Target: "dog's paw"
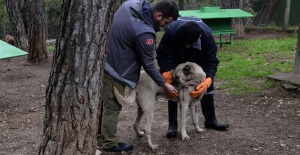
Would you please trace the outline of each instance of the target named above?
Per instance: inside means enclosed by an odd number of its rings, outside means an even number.
[[[187,135],[186,136],[182,136],[182,140],[185,141],[190,141],[191,138]]]
[[[153,150],[157,149],[158,145],[152,145],[150,146],[152,150]]]
[[[196,131],[197,133],[201,133],[206,131],[205,130],[201,128],[197,128]]]
[[[142,131],[138,132],[137,131],[137,135],[140,137],[142,137],[146,134]]]

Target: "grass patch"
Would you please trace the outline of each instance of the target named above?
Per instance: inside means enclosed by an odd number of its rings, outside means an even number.
[[[50,52],[54,52],[55,49],[55,45],[48,45],[47,47],[47,51]]]
[[[269,75],[281,73],[288,73],[293,72],[293,68],[295,63],[295,57],[297,38],[292,35],[284,36],[280,38],[270,39],[254,39],[236,40],[232,46],[226,45],[219,49],[218,53],[218,57],[220,61],[216,77],[222,81],[227,81],[219,88],[229,90],[229,93],[236,94],[259,93],[267,87],[273,86],[272,82],[267,82],[267,76]]]
[[[245,31],[248,32],[254,31],[259,32],[278,32],[289,33],[293,33],[297,31],[298,30],[298,26],[290,26],[285,30],[284,31],[282,27],[280,27],[270,24],[271,25],[264,26],[260,26],[246,25],[245,27]]]

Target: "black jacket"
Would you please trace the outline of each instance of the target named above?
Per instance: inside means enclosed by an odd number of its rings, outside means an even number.
[[[170,24],[167,28],[161,40],[157,49],[157,57],[158,64],[160,68],[160,72],[165,72],[175,68],[178,64],[183,63],[188,61],[196,63],[202,67],[208,77],[211,77],[213,80],[217,71],[217,67],[220,62],[216,56],[217,52],[217,46],[213,37],[211,29],[204,23],[201,19],[192,17],[181,17],[176,20]],[[185,46],[180,43],[180,39],[181,29],[184,24],[189,21],[194,21],[198,23],[202,29],[202,36],[198,40],[193,46],[189,48],[185,48]]]

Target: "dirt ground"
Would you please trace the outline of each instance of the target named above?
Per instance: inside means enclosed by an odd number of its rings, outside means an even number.
[[[145,139],[137,137],[132,127],[133,120],[135,116],[136,110],[135,105],[128,105],[124,106],[119,120],[118,131],[120,141],[133,144],[135,149],[127,154],[143,155],[147,154],[188,155],[210,155],[214,154],[227,155],[240,155],[245,154],[256,155],[293,155],[300,154],[300,100],[299,95],[288,92],[279,86],[266,90],[261,94],[250,94],[237,96],[228,94],[226,90],[217,89],[223,82],[216,80],[215,103],[216,112],[219,121],[228,123],[230,126],[229,130],[224,132],[206,129],[205,133],[196,133],[191,123],[191,117],[188,118],[187,132],[192,139],[188,142],[182,141],[180,135],[174,139],[167,139],[165,135],[167,128],[167,102],[163,99],[158,100],[152,131],[152,139],[155,144],[158,144],[158,149],[154,151],[149,148]],[[0,61],[0,155],[15,155],[20,154],[24,155],[37,154],[38,147],[41,141],[44,115],[45,95],[51,64],[51,60],[44,64],[37,66],[28,64],[25,57],[1,60]],[[203,116],[200,112],[200,122],[202,128],[204,120]]]

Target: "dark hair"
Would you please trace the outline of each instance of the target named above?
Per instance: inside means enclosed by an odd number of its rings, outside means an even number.
[[[162,0],[158,2],[157,2],[153,8],[155,12],[156,11],[157,11],[162,13],[162,17],[164,18],[168,18],[171,17],[174,19],[172,20],[177,20],[177,19],[179,15],[179,10],[177,5],[174,1],[170,0]]]
[[[201,27],[195,22],[194,21],[190,21],[188,22],[184,25],[182,27],[181,32],[181,36],[180,34],[181,39],[180,39],[184,46],[185,45],[191,45],[197,41],[202,33],[201,31]]]

